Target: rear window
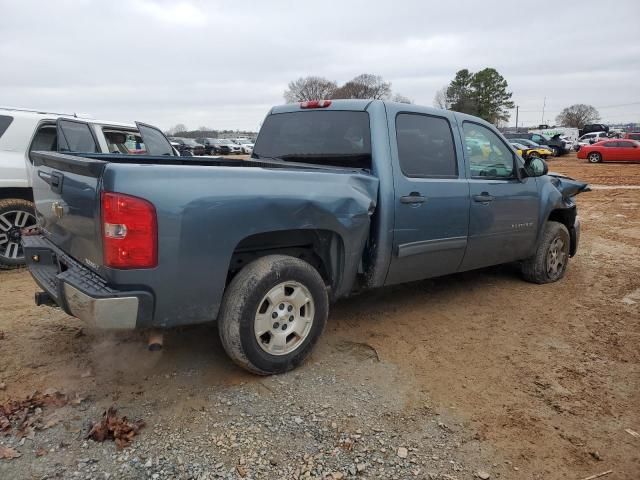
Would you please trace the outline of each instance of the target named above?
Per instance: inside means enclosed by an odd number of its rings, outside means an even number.
[[[0,138],[3,135],[13,121],[13,117],[12,116],[0,115]]]
[[[369,117],[367,112],[341,111],[317,111],[294,112],[270,115],[266,119],[255,144],[253,156],[259,158],[270,158],[316,164],[357,168],[371,168],[371,151]]]

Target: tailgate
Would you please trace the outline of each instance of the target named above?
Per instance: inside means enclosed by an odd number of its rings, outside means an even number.
[[[104,161],[51,152],[33,152],[31,156],[34,160],[33,189],[37,221],[42,234],[62,250],[77,260],[95,270],[102,264],[102,239],[100,219],[100,179],[106,165]]]

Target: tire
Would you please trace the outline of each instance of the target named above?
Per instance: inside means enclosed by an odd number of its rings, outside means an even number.
[[[25,261],[21,243],[21,229],[27,227],[34,226],[36,222],[33,203],[29,201],[21,199],[6,199],[0,201],[0,270],[5,270],[12,269],[24,266]]]
[[[564,275],[568,266],[570,247],[570,237],[566,226],[558,222],[552,221],[548,221],[538,246],[535,254],[522,262],[522,273],[525,280],[533,283],[542,284],[555,282],[561,279]]]
[[[529,153],[529,157],[532,158],[540,158],[540,154],[534,151],[533,151]]]
[[[592,152],[588,154],[587,158],[590,163],[599,163],[602,161],[602,157],[600,153],[596,152]]]
[[[307,358],[324,330],[329,308],[327,289],[318,271],[309,264],[297,258],[283,255],[269,255],[258,259],[247,265],[235,276],[226,290],[218,319],[219,334],[225,351],[237,365],[255,374],[266,375],[282,373],[295,368]]]
[[[554,146],[550,146],[550,150],[552,151],[552,155],[555,157],[559,156],[560,155],[560,151],[558,147]]]

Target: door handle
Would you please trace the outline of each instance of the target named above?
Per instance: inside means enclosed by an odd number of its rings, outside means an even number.
[[[487,192],[482,192],[481,194],[477,195],[473,195],[473,200],[480,203],[485,203],[485,204],[490,202],[493,201],[494,197]]]
[[[420,204],[425,202],[425,197],[423,196],[418,192],[411,192],[409,195],[400,197],[400,202],[404,204]]]

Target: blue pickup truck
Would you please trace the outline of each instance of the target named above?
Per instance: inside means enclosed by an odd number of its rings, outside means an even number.
[[[512,262],[520,263],[524,280],[540,284],[561,280],[579,244],[580,228],[574,196],[589,189],[586,184],[548,172],[545,162],[537,157],[525,162],[492,125],[470,115],[418,106],[379,101],[344,100],[306,102],[275,107],[267,114],[250,160],[181,158],[170,155],[171,145],[160,131],[148,126],[140,128],[149,156],[74,153],[73,144],[88,144],[79,125],[58,124],[58,137],[72,139],[67,153],[32,152],[35,168],[33,183],[38,228],[22,238],[29,269],[42,291],[35,295],[37,304],[58,305],[70,314],[101,328],[160,329],[217,320],[222,344],[235,363],[257,374],[281,373],[298,366],[311,351],[325,327],[330,302],[359,291]]]

